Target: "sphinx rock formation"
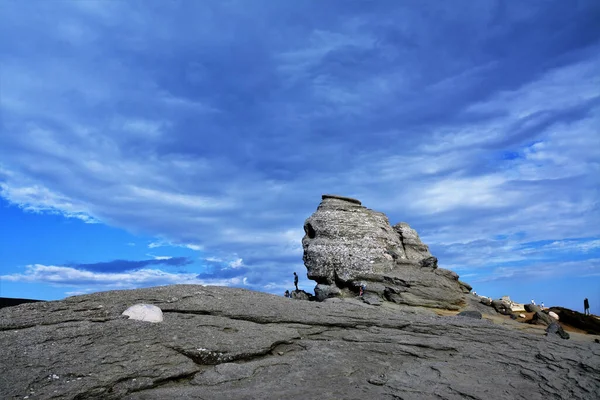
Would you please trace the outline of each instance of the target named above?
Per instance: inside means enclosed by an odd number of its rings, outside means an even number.
[[[467,284],[459,281],[457,273],[437,267],[437,259],[430,254],[428,247],[422,243],[417,233],[407,223],[400,223],[392,227],[384,214],[364,207],[359,200],[335,195],[323,195],[316,212],[307,219],[304,225],[305,235],[302,241],[304,253],[303,259],[308,272],[308,278],[316,281],[315,294],[320,301],[330,297],[355,297],[361,285],[366,285],[365,299],[377,298],[401,304],[457,310],[466,303],[464,296],[472,288]]]

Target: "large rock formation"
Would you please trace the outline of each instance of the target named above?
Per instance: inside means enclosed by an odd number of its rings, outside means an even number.
[[[360,201],[345,197],[324,194],[316,212],[307,219],[304,225],[305,235],[303,239],[304,261],[308,271],[308,278],[318,282],[314,292],[320,300],[330,297],[345,297],[356,296],[361,285],[366,284],[366,292],[386,300],[401,304],[452,309],[457,309],[464,304],[464,294],[470,291],[470,286],[459,281],[457,273],[437,267],[437,259],[431,255],[427,246],[422,243],[417,233],[407,223],[400,223],[392,227],[385,215],[362,206]]]
[[[371,306],[355,299],[331,299],[324,302],[296,301],[273,295],[232,288],[180,285],[125,291],[115,291],[72,297],[61,301],[25,304],[0,310],[0,398],[5,399],[389,399],[463,399],[593,399],[600,391],[600,346],[584,336],[563,340],[554,333],[545,337],[543,329],[527,325],[535,334],[496,325],[488,320],[452,316],[440,317],[427,310],[388,303],[384,306]],[[121,315],[128,307],[139,303],[155,305],[163,311],[164,321],[156,323],[128,319]],[[508,324],[524,325],[508,320]]]

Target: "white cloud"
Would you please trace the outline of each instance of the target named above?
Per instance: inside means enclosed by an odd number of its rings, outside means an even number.
[[[25,272],[5,275],[0,276],[2,280],[14,282],[47,283],[55,286],[76,287],[87,287],[91,290],[104,290],[176,284],[193,284],[229,286],[242,284],[242,279],[238,278],[229,279],[199,280],[196,273],[170,273],[155,269],[143,269],[132,272],[122,273],[104,273],[87,271],[63,266],[50,266],[39,264],[25,266]]]
[[[201,251],[204,249],[202,245],[188,243],[184,244],[179,244],[168,241],[160,240],[158,241],[152,242],[147,245],[147,247],[151,249],[155,248],[164,247],[182,247],[187,248],[191,250],[197,251]]]
[[[244,264],[242,258],[238,258],[228,263],[229,267],[234,268],[239,268],[243,266],[244,266]]]

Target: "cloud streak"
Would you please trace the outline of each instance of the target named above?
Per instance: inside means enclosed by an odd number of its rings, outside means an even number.
[[[136,261],[130,260],[115,260],[107,262],[101,262],[85,264],[76,264],[70,265],[67,267],[93,272],[109,272],[132,271],[138,270],[151,265],[165,265],[179,267],[185,266],[191,264],[192,262],[188,257],[158,257],[153,259]]]
[[[195,273],[173,273],[162,271],[158,269],[143,269],[126,272],[98,272],[62,266],[51,266],[37,264],[26,266],[25,272],[20,274],[0,275],[1,280],[23,282],[42,283],[64,287],[91,288],[95,291],[104,290],[112,290],[175,284],[221,285],[226,286],[244,284],[240,279],[199,279]],[[89,289],[84,289],[83,291],[88,293]]]

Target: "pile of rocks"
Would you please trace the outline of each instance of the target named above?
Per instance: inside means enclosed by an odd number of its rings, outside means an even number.
[[[569,339],[569,334],[563,330],[562,326],[558,323],[559,319],[559,315],[553,311],[547,309],[543,309],[539,306],[534,304],[525,304],[513,302],[507,295],[499,299],[493,300],[489,297],[477,295],[472,295],[482,304],[488,306],[497,313],[509,316],[513,319],[520,319],[525,320],[526,316],[519,312],[524,311],[528,313],[533,313],[530,319],[525,322],[532,324],[539,325],[547,327],[546,332],[549,334],[556,334],[565,339]]]
[[[437,267],[437,259],[430,254],[427,244],[422,243],[416,231],[404,222],[391,226],[385,214],[364,207],[359,200],[335,195],[323,195],[316,212],[307,219],[304,225],[305,235],[302,241],[304,253],[303,259],[308,272],[308,278],[316,281],[315,295],[320,300],[335,297],[354,297],[359,293],[361,286],[365,289],[363,297],[370,305],[388,301],[400,304],[457,310],[466,303],[464,296],[472,287],[458,279],[458,275],[452,271]]]

